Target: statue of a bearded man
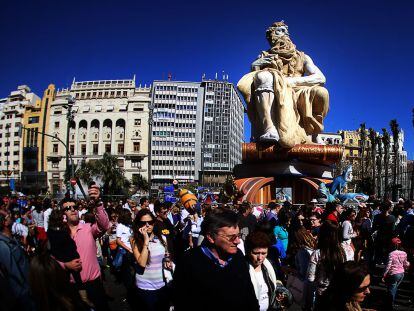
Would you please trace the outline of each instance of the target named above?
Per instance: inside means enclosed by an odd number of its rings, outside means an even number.
[[[266,32],[266,36],[271,48],[263,52],[252,64],[252,71],[244,76],[237,84],[247,103],[247,112],[252,125],[252,137],[255,141],[264,142],[277,142],[283,147],[290,148],[297,144],[317,142],[317,135],[324,130],[323,121],[329,109],[329,93],[323,85],[326,81],[325,77],[309,56],[298,50],[289,37],[288,27],[283,21],[274,23]]]

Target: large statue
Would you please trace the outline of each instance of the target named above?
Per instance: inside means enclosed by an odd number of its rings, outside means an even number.
[[[317,134],[324,130],[323,121],[329,109],[329,93],[323,86],[326,80],[322,73],[309,56],[297,49],[290,39],[287,26],[283,21],[274,23],[266,32],[266,36],[271,48],[267,51],[263,51],[252,64],[252,71],[241,78],[237,86],[247,102],[247,112],[252,125],[252,137],[255,141],[272,142],[277,142],[283,147],[290,148],[297,144],[317,142]]]

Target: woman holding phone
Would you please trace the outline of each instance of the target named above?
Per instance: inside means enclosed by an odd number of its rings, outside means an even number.
[[[157,311],[169,310],[169,299],[166,284],[163,275],[163,268],[170,269],[172,263],[169,261],[167,249],[167,242],[162,236],[160,232],[155,232],[154,229],[155,218],[149,209],[142,209],[137,214],[133,226],[133,237],[131,243],[134,256],[137,263],[136,284],[138,291],[138,295],[140,300],[138,304],[140,310]]]

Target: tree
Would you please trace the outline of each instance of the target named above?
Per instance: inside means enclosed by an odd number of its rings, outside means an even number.
[[[383,159],[383,147],[382,136],[378,135],[377,135],[375,141],[376,139],[376,144],[378,147],[378,155],[376,161],[377,181],[377,187],[378,198],[382,193],[382,177],[383,165],[382,167]]]
[[[389,169],[390,149],[390,136],[386,129],[384,128],[381,130],[383,131],[382,140],[384,151],[384,199],[388,199],[389,197]]]
[[[371,145],[370,151],[371,165],[371,174],[373,185],[374,194],[375,193],[377,193],[377,179],[376,174],[377,170],[376,167],[377,147],[377,135],[374,129],[373,128],[369,128],[369,138]]]
[[[128,194],[128,190],[130,186],[130,182],[125,178],[123,169],[119,167],[118,162],[118,158],[114,156],[109,153],[105,153],[101,159],[92,162],[90,161],[89,163],[92,175],[100,178],[103,184],[102,189],[103,195],[117,195],[121,194],[126,195]]]
[[[134,174],[132,177],[132,185],[136,187],[136,192],[140,190],[147,192],[149,189],[149,185],[147,180],[140,174]]]
[[[366,167],[365,155],[366,139],[367,138],[366,131],[366,124],[361,122],[359,130],[360,140],[361,154],[360,158],[361,176],[361,180],[365,178],[366,174],[365,175]]]
[[[399,126],[396,119],[392,119],[390,123],[391,132],[393,136],[393,143],[392,147],[393,153],[393,164],[392,168],[393,176],[392,195],[392,199],[393,201],[397,201],[398,191],[398,187],[397,180],[399,168],[399,135],[400,131]]]

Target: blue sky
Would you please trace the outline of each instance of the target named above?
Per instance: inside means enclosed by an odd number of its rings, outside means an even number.
[[[289,26],[291,37],[297,48],[308,54],[325,75],[330,96],[330,111],[325,122],[327,132],[342,129],[356,129],[362,121],[379,131],[384,127],[389,128],[389,121],[395,117],[405,132],[405,147],[412,160],[414,152],[414,131],[411,123],[414,104],[412,83],[414,70],[413,51],[414,26],[414,1],[342,1],[338,0],[326,1],[299,0],[295,1],[161,1],[145,2],[128,0],[122,1],[33,1],[0,1],[0,97],[5,97],[20,84],[27,84],[40,96],[50,82],[61,88],[69,86],[72,80],[117,79],[130,78],[136,73],[138,83],[149,84],[154,80],[166,79],[170,72],[175,80],[199,81],[204,72],[208,78],[214,78],[215,73],[225,71],[231,82],[237,83],[261,50],[269,48],[263,32],[274,21],[284,20]],[[250,138],[250,127],[246,121],[245,139]]]

